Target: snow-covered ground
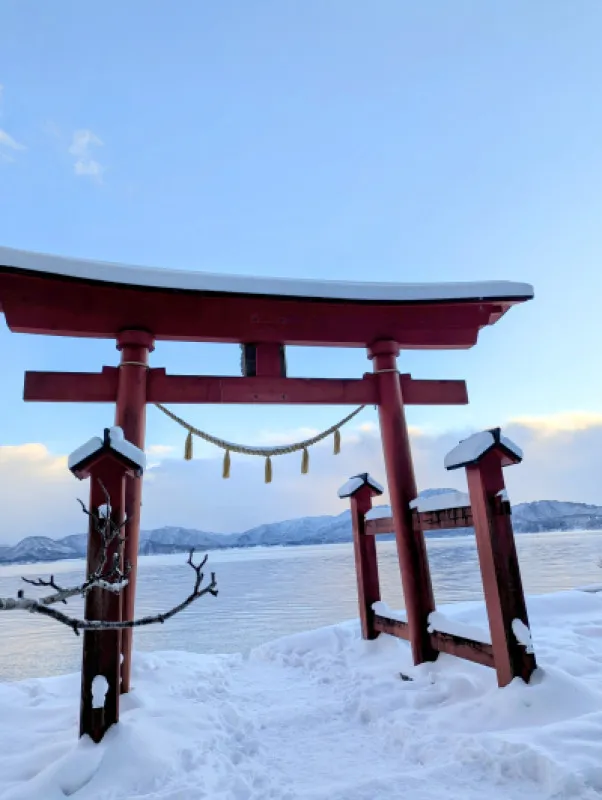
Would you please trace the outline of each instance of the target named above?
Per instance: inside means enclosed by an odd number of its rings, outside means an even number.
[[[0,796],[5,800],[119,799],[188,800],[293,800],[304,798],[327,800],[519,800],[592,800],[602,797],[602,594],[574,591],[528,598],[532,632],[540,667],[530,687],[516,681],[502,691],[496,688],[494,671],[443,655],[436,664],[412,668],[407,644],[384,635],[372,643],[362,642],[356,622],[285,638],[238,656],[203,656],[180,652],[136,653],[133,692],[123,702],[122,719],[99,746],[77,738],[79,678],[75,675],[0,685]],[[484,610],[481,604],[464,603],[442,608],[446,616],[468,625],[484,626]]]

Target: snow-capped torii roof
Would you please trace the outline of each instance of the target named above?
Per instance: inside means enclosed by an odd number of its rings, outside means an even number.
[[[223,343],[269,343],[282,345],[368,348],[379,340],[395,341],[401,349],[466,349],[474,346],[483,327],[495,324],[511,307],[533,298],[533,289],[529,284],[500,281],[465,283],[373,283],[239,276],[167,269],[148,269],[34,253],[0,247],[0,309],[10,330],[19,333],[115,339],[121,330],[145,330],[156,340]]]
[[[499,448],[505,454],[505,461],[504,466],[521,462],[523,458],[523,450],[511,440],[503,435],[499,427],[474,434],[462,441],[445,456],[444,463],[445,468],[450,471],[478,463],[485,455],[495,448]]]
[[[140,476],[146,467],[146,457],[143,451],[125,439],[121,427],[116,426],[105,429],[103,437],[93,437],[70,454],[68,458],[68,467],[74,474],[81,471],[92,458],[102,451],[111,452],[118,454],[128,461],[135,472]]]
[[[0,267],[107,283],[152,288],[209,293],[291,297],[297,298],[389,302],[415,302],[500,299],[528,300],[534,296],[534,290],[530,284],[505,281],[427,283],[395,283],[353,282],[244,276],[159,268],[145,268],[114,263],[73,258],[0,247]]]

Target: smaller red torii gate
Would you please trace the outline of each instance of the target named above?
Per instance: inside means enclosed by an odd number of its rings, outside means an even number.
[[[0,247],[0,309],[10,330],[19,333],[114,339],[121,354],[120,364],[97,373],[26,372],[24,400],[41,402],[115,402],[115,425],[121,427],[127,440],[144,450],[147,403],[210,403],[374,405],[378,407],[387,477],[401,562],[409,580],[427,585],[428,567],[423,547],[413,534],[409,503],[417,495],[404,405],[440,405],[468,403],[464,381],[423,381],[398,373],[397,357],[401,349],[465,349],[474,346],[482,328],[496,323],[512,306],[534,297],[530,284],[495,281],[479,283],[385,284],[252,278],[133,267],[57,257]],[[148,359],[157,341],[234,343],[254,346],[255,375],[240,378],[196,375],[168,375],[163,368],[149,368]],[[359,379],[303,379],[286,377],[283,347],[296,346],[366,348],[374,372]],[[123,619],[133,620],[140,522],[141,480],[127,479],[125,498],[127,548],[125,555],[132,567],[124,597]],[[132,630],[123,631],[122,693],[130,687]],[[428,660],[435,655],[429,641],[419,636],[412,642],[416,661]],[[432,593],[424,593],[420,615],[432,610]]]
[[[532,645],[527,611],[502,467],[520,463],[523,451],[501,434],[500,428],[475,434],[462,442],[445,457],[446,470],[466,468],[469,496],[451,506],[445,493],[431,502],[429,510],[422,510],[417,497],[407,506],[420,563],[420,570],[407,571],[407,548],[397,540],[407,619],[400,619],[380,610],[381,596],[375,537],[398,531],[394,516],[372,511],[372,498],[383,493],[383,488],[367,473],[354,476],[339,491],[339,497],[350,499],[360,619],[363,639],[375,639],[382,632],[410,641],[416,665],[422,661],[420,653],[430,649],[434,658],[442,652],[496,669],[499,687],[507,686],[516,676],[528,682],[536,666]],[[473,631],[462,631],[461,626],[438,623],[432,614],[436,610],[423,532],[474,527],[491,640],[475,640]]]

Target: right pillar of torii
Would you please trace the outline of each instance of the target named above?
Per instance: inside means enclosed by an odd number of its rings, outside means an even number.
[[[418,496],[404,406],[397,364],[400,347],[396,341],[378,341],[368,349],[368,353],[373,362],[373,370],[378,379],[379,401],[378,409],[384,458],[402,582],[410,633],[410,643],[415,664],[436,659],[437,654],[432,646],[428,632],[428,616],[436,609],[424,535],[413,530],[410,503]]]

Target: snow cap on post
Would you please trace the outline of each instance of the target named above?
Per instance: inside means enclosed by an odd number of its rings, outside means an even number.
[[[430,494],[426,496],[420,495],[408,504],[411,509],[419,513],[443,511],[454,508],[464,508],[470,505],[469,494],[451,489],[449,490],[443,490],[434,494]]]
[[[68,459],[68,469],[81,480],[88,477],[90,468],[100,457],[111,455],[123,464],[127,472],[136,477],[141,477],[146,466],[146,458],[143,451],[124,438],[123,432],[120,427],[104,428],[103,437],[94,437],[71,453]]]
[[[523,453],[520,447],[502,434],[499,427],[474,434],[461,442],[446,455],[444,461],[444,466],[449,471],[477,464],[491,451],[497,450],[501,457],[502,466],[506,466],[520,463],[523,458]]]
[[[363,487],[367,485],[372,489],[374,495],[382,495],[384,491],[383,487],[368,473],[362,473],[352,477],[338,490],[338,497],[342,499],[348,498],[354,495]]]

